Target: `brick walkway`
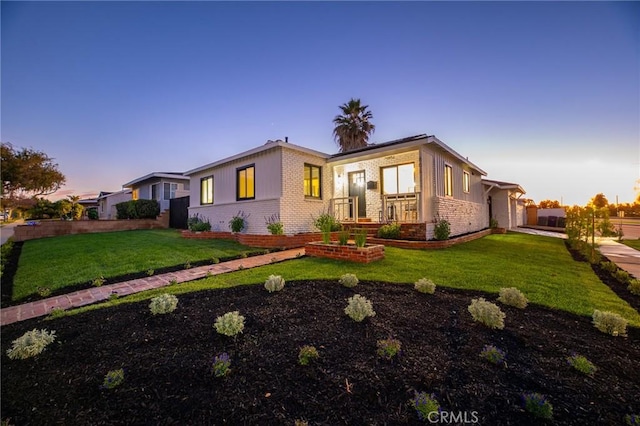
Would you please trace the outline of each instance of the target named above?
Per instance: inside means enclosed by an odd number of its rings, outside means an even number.
[[[143,291],[168,286],[174,279],[178,284],[203,278],[208,274],[217,275],[238,270],[242,265],[243,269],[261,266],[280,261],[292,259],[305,254],[304,248],[298,248],[273,253],[229,261],[213,265],[208,265],[170,273],[164,274],[78,291],[33,302],[6,308],[0,310],[0,326],[37,317],[46,315],[54,308],[68,309],[80,307],[108,299],[113,292],[123,296]]]

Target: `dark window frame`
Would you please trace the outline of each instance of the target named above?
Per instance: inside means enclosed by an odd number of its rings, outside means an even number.
[[[309,169],[309,174],[310,178],[308,187],[310,194],[304,193],[305,198],[310,199],[322,199],[322,167],[313,164],[305,163],[303,170],[303,192],[304,190],[304,180],[306,180],[305,174],[307,169]],[[319,187],[318,185],[319,195],[316,196],[312,194],[313,169],[318,169]]]
[[[253,200],[255,199],[255,184],[256,180],[255,171],[255,163],[253,164],[247,165],[236,169],[236,201]],[[249,197],[248,196],[242,197],[240,195],[240,173],[249,169],[253,169],[253,196]],[[248,180],[245,175],[245,182],[247,182],[247,186],[245,188],[245,194],[249,194]]]

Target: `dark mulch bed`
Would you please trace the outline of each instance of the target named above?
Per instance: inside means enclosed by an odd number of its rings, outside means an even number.
[[[2,418],[18,425],[64,424],[69,425],[106,424],[200,425],[213,424],[252,425],[292,424],[297,419],[305,419],[312,425],[351,425],[418,424],[418,417],[408,403],[416,391],[433,392],[446,412],[465,413],[471,421],[475,412],[482,425],[518,425],[541,424],[522,409],[521,393],[531,391],[547,395],[554,408],[553,424],[621,424],[625,414],[640,413],[640,329],[629,329],[629,337],[611,337],[596,330],[589,319],[537,306],[521,310],[502,306],[507,315],[505,330],[492,330],[472,321],[467,309],[471,299],[481,293],[438,288],[435,295],[418,294],[410,286],[367,282],[349,290],[332,281],[288,282],[284,290],[270,295],[259,285],[182,295],[175,313],[154,317],[148,312],[147,301],[50,321],[33,320],[2,327]],[[37,357],[26,360],[9,360],[5,353],[14,339],[35,327],[55,330],[58,340]],[[235,339],[216,334],[213,324],[217,316],[236,309],[246,317],[245,332]],[[357,292],[372,300],[377,315],[358,324],[343,313],[347,298]],[[376,357],[376,341],[391,336],[402,341],[402,353],[393,363]],[[566,357],[574,353],[586,355],[599,369],[593,377],[584,376],[567,365]],[[507,365],[499,367],[482,360],[478,355],[486,344],[494,344],[507,352]],[[212,358],[225,350],[232,357],[231,375],[217,379],[211,372]],[[297,364],[298,349],[307,343],[318,347],[321,359],[306,368]],[[118,368],[125,368],[126,382],[113,390],[100,389],[105,373]]]

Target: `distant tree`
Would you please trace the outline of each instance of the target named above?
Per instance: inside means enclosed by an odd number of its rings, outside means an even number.
[[[58,169],[58,164],[54,163],[52,158],[43,152],[25,148],[18,150],[9,143],[1,143],[1,152],[0,171],[2,182],[2,198],[4,207],[13,207],[30,198],[51,194],[58,190],[65,182],[66,178]]]
[[[352,99],[350,101],[340,106],[342,114],[335,117],[333,121],[335,125],[333,133],[335,139],[339,147],[339,152],[346,152],[355,149],[365,147],[368,145],[369,136],[375,131],[375,125],[370,121],[373,117],[371,111],[367,110],[368,105],[361,105],[360,99]]]
[[[560,202],[556,200],[542,200],[538,205],[538,207],[542,209],[551,208],[560,208],[561,206]]]
[[[600,194],[597,194],[590,200],[589,205],[597,209],[601,209],[608,206],[610,204],[609,203],[606,197],[602,193],[598,193]]]
[[[83,210],[84,212],[84,207],[80,204],[77,202],[80,200],[80,196],[70,195],[67,197],[71,203],[71,209],[69,213],[69,217],[74,220],[78,220],[82,218]]]

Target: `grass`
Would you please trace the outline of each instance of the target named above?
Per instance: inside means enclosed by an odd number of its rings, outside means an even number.
[[[367,265],[307,257],[221,275],[132,295],[104,303],[77,309],[73,313],[88,311],[102,307],[145,300],[166,292],[174,294],[252,284],[262,284],[270,274],[281,275],[286,281],[310,279],[339,279],[344,273],[355,273],[360,280],[371,280],[410,284],[423,277],[433,280],[438,286],[483,291],[496,294],[496,299],[501,287],[515,287],[522,291],[531,302],[585,316],[591,316],[595,309],[616,312],[626,318],[632,326],[640,327],[640,315],[597,278],[587,263],[574,261],[560,239],[515,233],[491,235],[481,239],[442,250],[409,250],[387,247],[385,260]]]
[[[178,230],[140,230],[63,236],[28,241],[24,243],[13,285],[13,300],[18,300],[37,292],[38,287],[48,287],[51,291],[67,286],[90,281],[101,276],[107,278],[200,261],[237,255],[249,249],[235,241],[217,240],[191,240],[182,238]]]
[[[640,239],[632,240],[623,239],[622,242],[624,244],[628,246],[637,250],[640,250]]]

